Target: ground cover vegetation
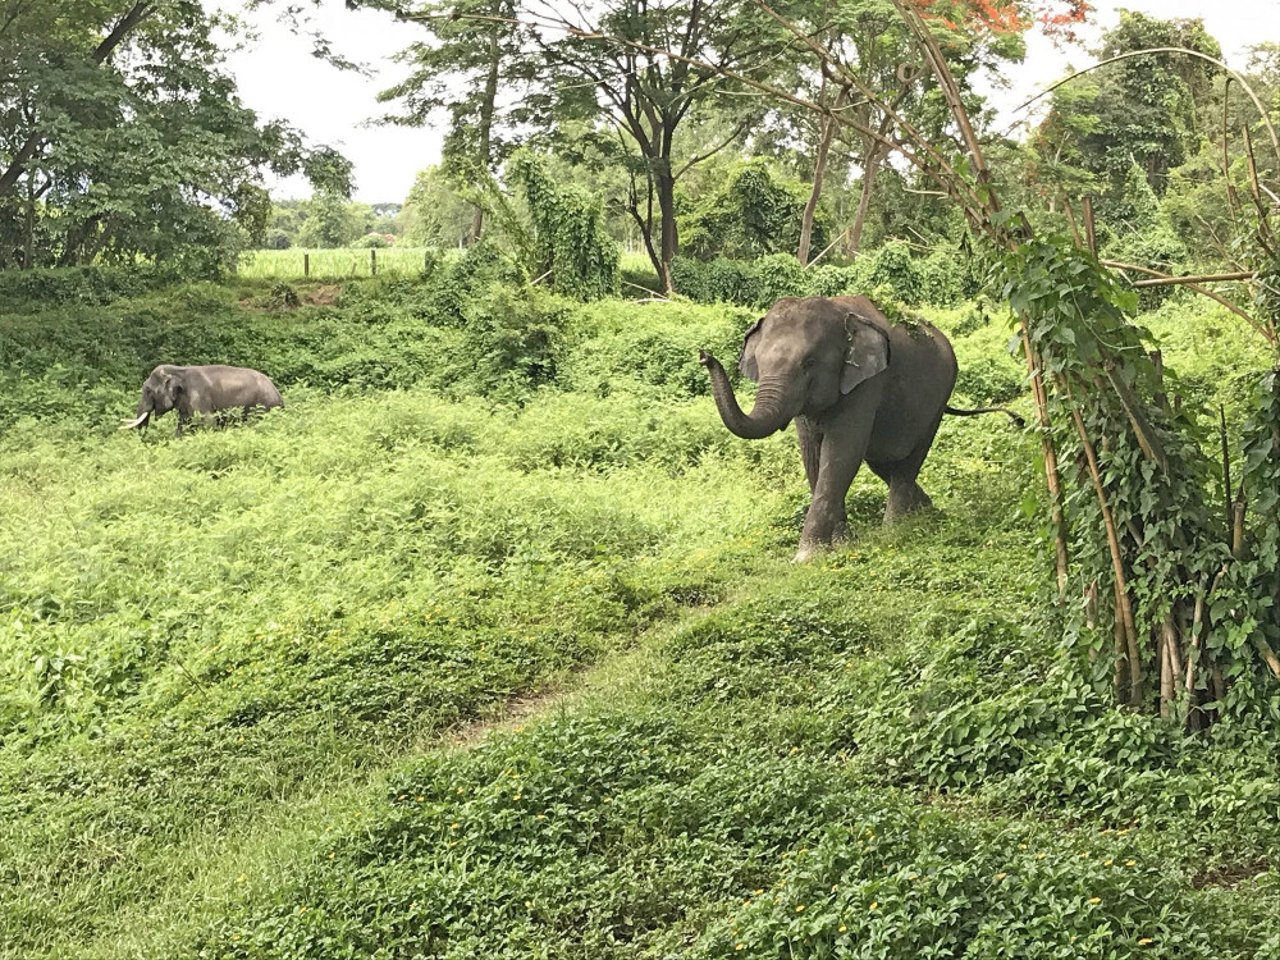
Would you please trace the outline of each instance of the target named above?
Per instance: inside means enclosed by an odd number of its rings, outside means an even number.
[[[196,5],[145,2],[78,7],[31,52],[13,40],[45,4],[15,4],[0,21],[3,237],[0,312],[0,957],[1280,957],[1280,830],[1277,456],[1276,56],[1265,44],[1233,75],[1201,24],[1125,13],[1094,53],[1114,61],[1057,89],[1026,140],[997,136],[972,85],[978,74],[1020,57],[1028,28],[1068,37],[1087,5],[921,0],[573,5],[480,2],[401,9],[411,76],[384,95],[392,123],[448,122],[447,153],[399,206],[350,204],[343,159],[239,108],[221,71],[215,25]],[[952,336],[960,362],[958,404],[1013,403],[1034,425],[946,420],[921,479],[942,512],[881,530],[884,486],[864,474],[848,497],[855,543],[798,569],[783,562],[808,503],[792,439],[738,444],[717,421],[697,350],[734,356],[743,330],[779,297],[867,293],[901,323],[919,311]],[[271,373],[289,406],[249,426],[173,440],[164,420],[141,441],[111,429],[156,361],[243,363]],[[318,181],[312,201],[270,205],[261,176],[303,167]],[[1195,299],[1187,288],[1133,286],[1138,277],[1186,272],[1246,305]],[[352,279],[344,265],[398,236],[407,240],[376,278]],[[242,247],[321,247],[305,280],[280,250],[243,260]],[[192,151],[216,127],[221,151]]]
[[[791,437],[738,444],[719,425],[695,356],[700,345],[730,353],[755,313],[727,306],[573,301],[519,282],[517,266],[477,249],[431,279],[297,283],[288,299],[270,282],[132,288],[81,271],[54,275],[4,317],[4,689],[0,741],[5,948],[12,956],[492,956],[825,955],[1266,956],[1278,946],[1261,917],[1275,908],[1278,783],[1268,717],[1238,718],[1192,740],[1159,719],[1119,712],[1044,610],[1045,566],[1035,515],[1034,441],[1001,423],[948,421],[923,479],[944,513],[880,532],[883,486],[864,476],[849,498],[859,544],[800,571],[783,562],[806,502]],[[290,405],[250,427],[171,439],[162,420],[144,442],[111,429],[156,355],[240,362],[272,371]],[[1241,418],[1255,367],[1238,351],[1239,319],[1177,298],[1149,318],[1194,405],[1223,403]],[[925,309],[958,345],[961,402],[1019,401],[1024,373],[1006,351],[1008,316],[965,304]],[[513,695],[560,687],[581,692],[477,746],[438,744],[457,723],[493,715]]]

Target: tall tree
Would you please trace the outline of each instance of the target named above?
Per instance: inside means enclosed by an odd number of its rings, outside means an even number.
[[[1214,94],[1215,67],[1199,58],[1162,54],[1133,56],[1107,65],[1056,93],[1035,145],[1039,157],[1052,166],[1067,160],[1073,168],[1095,176],[1105,189],[1104,208],[1122,192],[1131,161],[1137,163],[1158,195],[1165,194],[1169,172],[1194,155],[1202,137],[1199,110],[1216,114]],[[1156,47],[1182,47],[1220,59],[1221,47],[1205,30],[1202,19],[1164,20],[1138,12],[1122,11],[1118,26],[1104,35],[1095,55],[1101,60]]]
[[[0,7],[0,265],[77,264],[104,257],[132,263],[138,256],[205,269],[224,267],[241,239],[262,237],[269,211],[259,183],[264,169],[288,174],[303,169],[317,181],[346,190],[350,165],[330,150],[308,151],[297,131],[278,123],[261,124],[255,114],[241,105],[213,37],[214,24],[195,0],[7,0]]]
[[[611,0],[607,2],[574,4],[568,13],[558,4],[534,0],[528,13],[541,27],[533,35],[552,68],[543,75],[543,84],[586,83],[596,92],[595,108],[617,126],[639,154],[644,182],[644,200],[636,188],[629,205],[663,287],[672,291],[671,263],[680,248],[675,197],[677,180],[703,156],[692,157],[677,166],[677,139],[695,107],[734,85],[723,73],[759,73],[776,69],[772,59],[786,44],[778,26],[751,0]],[[743,132],[737,127],[726,143]]]
[[[457,185],[470,186],[489,181],[516,144],[511,131],[540,104],[522,102],[522,98],[500,98],[499,92],[525,91],[537,68],[528,28],[520,24],[518,0],[443,0],[425,5],[406,17],[428,33],[426,38],[408,45],[397,58],[412,65],[411,72],[399,83],[379,94],[379,101],[398,104],[399,110],[384,117],[384,122],[414,127],[436,122],[442,113],[449,117],[443,148],[443,170]],[[478,241],[484,229],[484,204],[474,202],[469,241]]]

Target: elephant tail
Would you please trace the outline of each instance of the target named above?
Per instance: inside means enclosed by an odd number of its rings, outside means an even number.
[[[998,412],[1006,414],[1019,429],[1025,427],[1025,419],[1009,409],[1001,407],[982,407],[970,409],[957,408],[947,405],[945,409],[945,413],[958,416],[974,416],[987,413]]]

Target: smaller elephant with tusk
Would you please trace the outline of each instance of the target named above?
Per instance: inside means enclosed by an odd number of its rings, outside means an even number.
[[[210,415],[233,408],[243,408],[245,420],[254,407],[266,409],[283,406],[283,401],[277,388],[267,376],[257,370],[223,365],[179,366],[165,364],[155,367],[144,383],[135,419],[123,423],[121,430],[145,427],[152,415],[159,416],[174,408],[179,413],[175,436],[181,436],[185,426],[195,414]]]
[[[738,369],[759,385],[753,410],[747,413],[738,406],[724,368],[712,355],[702,352],[699,360],[708,369],[717,408],[728,430],[745,439],[764,438],[795,421],[804,468],[812,496],[795,560],[806,560],[817,550],[848,537],[845,497],[863,461],[890,486],[885,522],[932,504],[916,480],[944,414],[971,415],[999,409],[960,410],[947,404],[956,381],[957,363],[950,343],[940,331],[925,322],[893,323],[866,297],[780,299],[746,334]],[[1018,425],[1022,418],[1004,410]]]

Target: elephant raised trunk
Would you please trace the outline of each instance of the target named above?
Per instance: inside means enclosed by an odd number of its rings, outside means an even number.
[[[777,379],[765,378],[760,384],[752,411],[748,414],[741,409],[724,368],[715,357],[705,352],[700,352],[699,360],[708,370],[711,380],[713,396],[719,413],[726,427],[736,436],[750,440],[764,438],[784,428],[797,413],[786,400],[784,384]]]

